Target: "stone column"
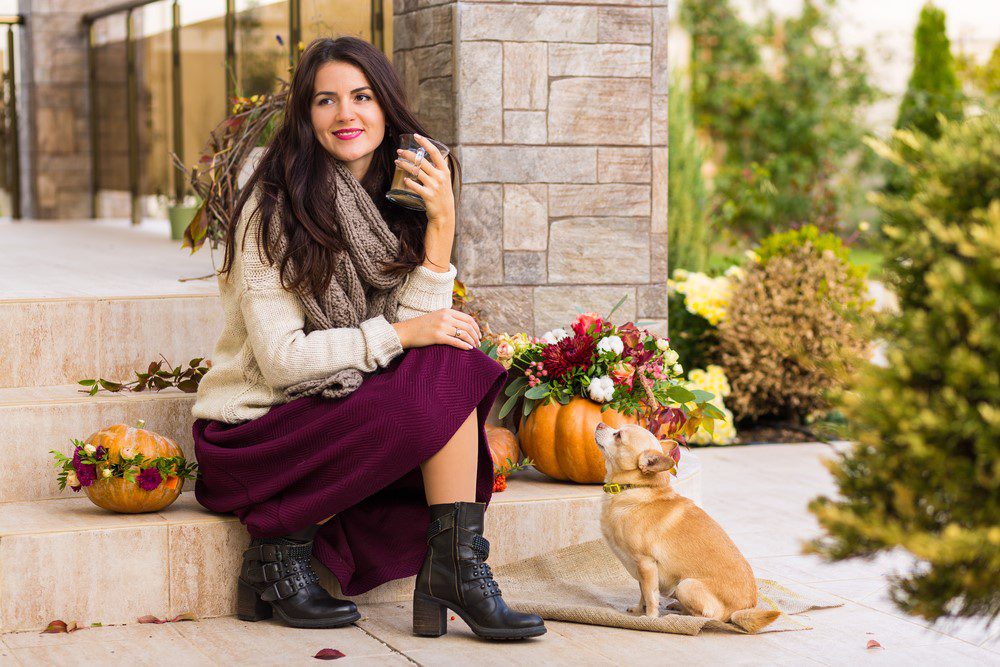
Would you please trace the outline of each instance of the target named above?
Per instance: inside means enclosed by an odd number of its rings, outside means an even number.
[[[667,224],[667,0],[615,0],[614,5],[596,0],[521,3],[466,1],[394,0],[394,58],[417,114],[441,140],[453,147],[464,171],[456,244],[456,267],[495,331],[525,331],[538,335],[574,320],[578,309],[606,314],[622,296],[628,299],[614,314],[615,321],[656,321],[647,328],[666,334]]]
[[[85,218],[90,216],[90,145],[87,79],[87,38],[81,19],[83,13],[114,4],[114,0],[31,0],[20,4],[26,21],[20,56],[23,60],[21,89],[26,97],[28,114],[23,121],[27,129],[22,150],[28,153],[25,200],[25,215],[36,218]]]

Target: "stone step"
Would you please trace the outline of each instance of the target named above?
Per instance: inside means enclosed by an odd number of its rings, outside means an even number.
[[[103,220],[80,222],[0,224],[0,247],[5,251],[0,268],[0,388],[59,385],[99,376],[114,380],[132,378],[133,369],[143,369],[162,353],[174,365],[185,364],[194,357],[210,357],[223,321],[216,279],[189,280],[214,273],[213,259],[207,246],[193,255],[170,238],[166,221],[146,221],[134,228],[125,221]],[[221,261],[221,253],[216,251],[216,263]]]
[[[0,388],[34,387],[77,382],[82,379],[102,377],[114,381],[135,379],[134,370],[146,370],[150,362],[165,357],[170,364],[186,366],[195,357],[210,358],[223,323],[223,312],[217,295],[165,296],[137,298],[93,298],[0,300],[0,336],[5,342],[0,358]]]
[[[162,617],[191,611],[200,618],[235,614],[235,579],[248,536],[235,516],[214,514],[200,507],[191,493],[185,493],[163,512],[138,515],[113,514],[95,507],[86,497],[0,504],[0,632],[43,629],[51,619],[110,624],[135,623],[139,617],[150,613]],[[511,481],[506,492],[496,494],[487,515],[487,537],[493,544],[490,562],[498,565],[599,537],[598,514],[601,487],[558,484],[531,472]],[[407,599],[412,589],[412,581],[400,580],[360,596],[359,601],[366,602]],[[336,590],[335,583],[325,568],[320,567],[327,585]]]
[[[92,397],[79,391],[79,385],[61,385],[57,386],[0,389],[0,458],[4,462],[0,469],[0,503],[70,497],[73,492],[69,490],[59,491],[53,457],[49,452],[54,449],[69,454],[72,450],[71,439],[82,440],[104,427],[119,423],[133,424],[144,419],[147,428],[175,440],[189,458],[194,456],[191,432],[192,417],[190,413],[195,397],[175,389],[167,389],[160,392],[123,392],[116,394],[101,392]]]

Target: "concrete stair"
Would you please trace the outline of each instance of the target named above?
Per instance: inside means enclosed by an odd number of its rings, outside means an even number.
[[[190,411],[194,396],[177,391],[87,395],[79,391],[78,379],[100,377],[121,381],[162,354],[175,365],[211,354],[222,323],[215,280],[180,282],[179,278],[206,275],[214,270],[207,248],[193,256],[168,240],[166,223],[150,220],[133,229],[124,221],[0,224],[0,244],[6,255],[0,267],[0,534],[0,632],[40,629],[53,619],[110,624],[133,623],[142,615],[170,616],[189,611],[203,618],[235,613],[235,576],[248,536],[235,516],[212,514],[196,503],[191,484],[173,505],[158,513],[122,516],[99,509],[84,496],[58,490],[50,449],[70,452],[72,438],[84,438],[106,425],[144,420],[148,427],[177,441],[187,456],[193,457]],[[493,544],[491,563],[499,565],[599,537],[600,487],[557,483],[533,471],[511,479],[507,491],[495,495],[487,520],[487,536]],[[366,603],[408,599],[413,582],[400,579],[360,597]],[[700,498],[700,468],[691,456],[679,487],[689,496]],[[336,581],[320,566],[329,587],[336,592]]]

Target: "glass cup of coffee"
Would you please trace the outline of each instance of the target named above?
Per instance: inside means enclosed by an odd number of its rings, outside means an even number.
[[[415,210],[425,210],[425,206],[421,196],[409,188],[403,179],[407,177],[420,183],[416,175],[396,165],[395,171],[390,188],[386,194],[387,198],[404,207]],[[408,155],[399,155],[399,159],[412,165],[419,166],[424,159],[430,159],[427,150],[415,139],[413,134],[401,134],[400,139],[400,149],[411,153],[415,156],[410,160]],[[424,137],[439,150],[444,159],[449,153],[448,147],[437,141]]]

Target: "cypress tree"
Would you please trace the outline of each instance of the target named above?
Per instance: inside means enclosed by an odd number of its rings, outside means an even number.
[[[669,94],[668,125],[669,136],[668,179],[668,251],[670,272],[680,268],[692,271],[702,271],[707,260],[709,239],[705,184],[701,172],[703,160],[694,129],[689,96],[679,81],[674,77]]]
[[[900,129],[915,129],[937,139],[940,134],[938,112],[949,119],[959,119],[963,116],[961,88],[946,31],[944,12],[929,2],[922,8],[914,36],[914,64],[905,94],[901,102],[895,128]]]

